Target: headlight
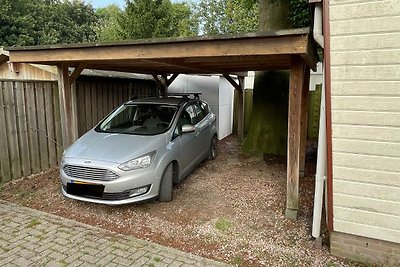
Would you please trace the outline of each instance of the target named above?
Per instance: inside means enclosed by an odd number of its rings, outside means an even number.
[[[126,162],[119,165],[118,168],[124,171],[128,171],[141,168],[145,168],[151,165],[156,153],[156,151],[153,151],[151,152],[139,157]]]

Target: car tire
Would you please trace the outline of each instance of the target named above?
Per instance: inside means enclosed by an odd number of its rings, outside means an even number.
[[[159,197],[159,201],[164,202],[168,202],[172,200],[173,179],[173,165],[174,164],[170,163],[165,170],[163,174],[163,176],[160,185]]]
[[[208,159],[210,160],[214,160],[216,158],[217,154],[217,137],[214,135],[211,141],[211,144],[210,145]]]

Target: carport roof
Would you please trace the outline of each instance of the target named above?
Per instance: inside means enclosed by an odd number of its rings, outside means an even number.
[[[299,55],[309,67],[314,68],[317,60],[316,54],[308,28],[294,29],[260,33],[239,34],[235,35],[205,36],[189,38],[145,39],[141,40],[107,43],[92,43],[61,45],[14,47],[5,48],[10,52],[10,61],[14,63],[33,63],[104,70],[109,70],[150,74],[191,73],[233,73],[252,70],[289,69],[291,65],[291,59],[293,55]]]

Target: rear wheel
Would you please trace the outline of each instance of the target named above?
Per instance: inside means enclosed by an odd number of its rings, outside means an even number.
[[[210,160],[214,160],[216,158],[217,154],[217,137],[215,136],[213,136],[210,146],[209,151],[208,159]]]
[[[172,200],[172,196],[173,178],[173,165],[174,164],[170,163],[165,170],[161,181],[160,188],[159,197],[159,201],[164,202],[168,202]]]

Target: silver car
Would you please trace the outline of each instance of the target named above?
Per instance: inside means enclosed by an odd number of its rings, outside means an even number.
[[[182,97],[153,98],[133,100],[126,103],[116,109],[95,127],[80,138],[64,152],[60,169],[60,175],[62,186],[62,192],[66,197],[78,200],[111,205],[117,205],[157,198],[161,201],[172,201],[172,186],[184,178],[201,162],[207,158],[212,159],[216,157],[217,134],[216,127],[216,117],[210,110],[207,103],[200,100],[198,96],[194,98]]]

